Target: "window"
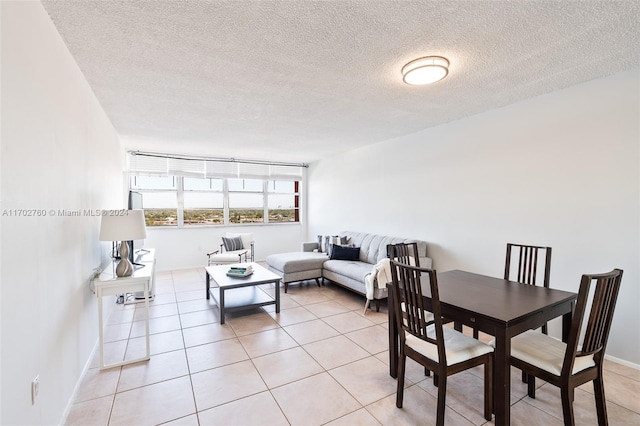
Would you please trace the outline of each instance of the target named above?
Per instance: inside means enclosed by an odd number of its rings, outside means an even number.
[[[220,225],[224,224],[224,179],[218,179],[194,178],[185,177],[183,182],[183,221],[185,226],[196,225]]]
[[[177,178],[172,176],[161,177],[133,176],[130,181],[131,188],[139,191],[142,195],[142,204],[145,211],[145,220],[147,226],[178,226]]]
[[[268,223],[299,222],[299,196],[298,181],[281,181],[273,180],[268,182]]]
[[[299,181],[228,178],[200,178],[177,176],[154,177],[140,176],[131,176],[130,181],[130,188],[142,194],[147,226],[171,226],[186,227],[206,225],[285,223],[299,222]]]
[[[221,226],[235,224],[295,223],[300,221],[300,184],[305,174],[306,164],[273,163],[251,160],[242,160],[227,158],[189,157],[130,151],[128,158],[128,170],[130,174],[130,189],[142,194],[147,226],[168,226],[187,227],[207,225]]]
[[[254,179],[228,179],[229,213],[229,222],[234,224],[251,223],[264,223],[264,184],[262,180]]]

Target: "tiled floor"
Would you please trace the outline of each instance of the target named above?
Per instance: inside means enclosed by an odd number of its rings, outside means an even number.
[[[435,423],[436,389],[421,367],[409,360],[403,410],[395,407],[395,380],[388,375],[386,307],[362,316],[363,298],[331,284],[318,288],[313,281],[291,286],[287,295],[282,292],[281,311],[278,315],[272,307],[228,315],[226,324],[220,325],[218,308],[205,299],[204,269],[166,272],[157,274],[157,294],[150,311],[151,361],[100,371],[96,355],[80,387],[66,424],[71,425],[150,425],[161,424],[184,425],[421,425]],[[605,383],[610,425],[640,425],[640,371],[607,362]],[[107,362],[136,357],[144,352],[144,304],[115,305],[106,330]],[[518,371],[514,370],[512,384],[512,425],[563,425],[559,391],[551,385],[539,383],[536,400],[528,398]],[[448,384],[446,423],[453,425],[487,424],[482,415],[483,382],[482,367],[450,377]],[[574,406],[577,425],[597,425],[592,387],[588,384],[576,391]]]

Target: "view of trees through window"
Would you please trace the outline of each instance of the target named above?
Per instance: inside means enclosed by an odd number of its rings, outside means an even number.
[[[158,177],[132,176],[130,182],[131,190],[141,193],[147,226],[188,226],[263,223],[276,223],[299,222],[299,181],[286,181],[250,179],[194,178],[174,176]]]

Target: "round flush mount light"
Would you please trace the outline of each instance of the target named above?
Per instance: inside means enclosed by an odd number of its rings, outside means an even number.
[[[424,85],[433,83],[441,80],[447,76],[448,72],[449,61],[446,58],[437,56],[430,56],[414,60],[406,64],[402,69],[403,81],[410,85]]]

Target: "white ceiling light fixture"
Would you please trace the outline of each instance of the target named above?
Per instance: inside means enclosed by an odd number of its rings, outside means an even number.
[[[422,85],[431,84],[441,80],[448,75],[449,62],[446,58],[438,56],[429,56],[414,60],[408,63],[402,68],[401,72],[403,76],[403,81],[410,85]]]

